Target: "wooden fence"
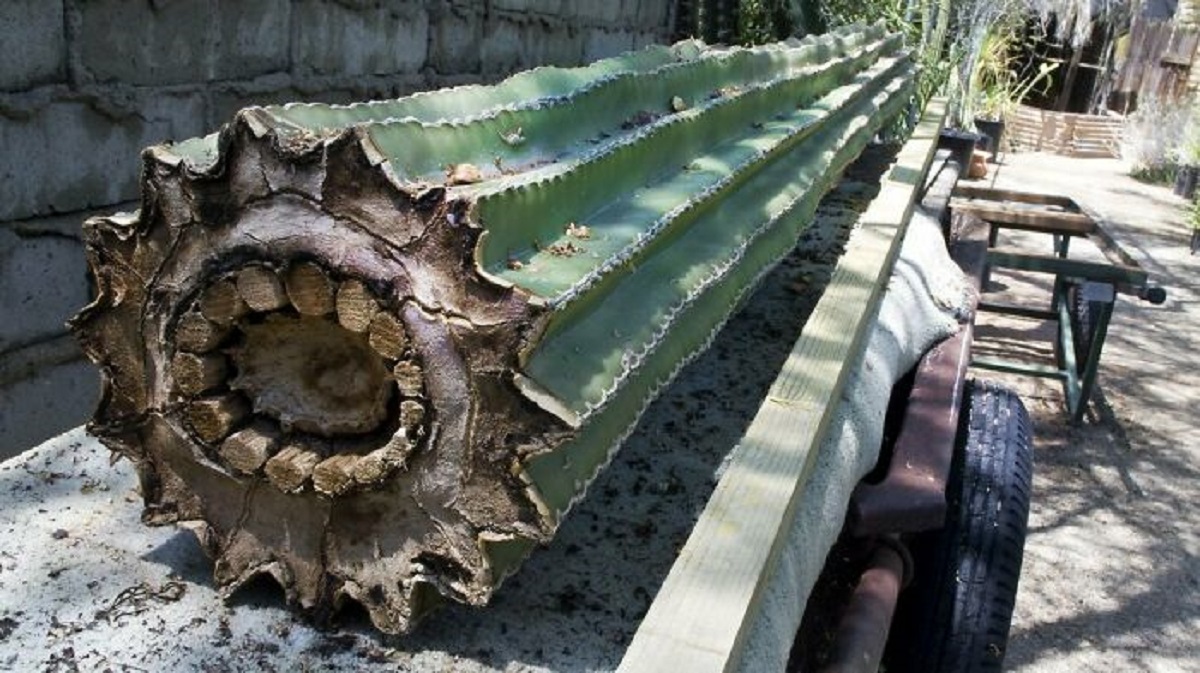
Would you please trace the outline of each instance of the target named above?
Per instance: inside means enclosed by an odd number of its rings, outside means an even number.
[[[1008,120],[1005,132],[1009,151],[1042,151],[1076,157],[1117,157],[1125,118],[1114,115],[1090,115],[1047,111],[1023,105]]]
[[[1161,101],[1178,99],[1186,93],[1190,75],[1195,81],[1194,69],[1200,69],[1200,64],[1194,63],[1200,38],[1200,31],[1172,21],[1149,21],[1136,17],[1131,27],[1125,58],[1121,64],[1113,90],[1126,105],[1152,99]]]

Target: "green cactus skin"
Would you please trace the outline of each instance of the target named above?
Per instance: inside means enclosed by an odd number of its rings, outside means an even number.
[[[146,151],[142,205],[137,214],[89,220],[84,239],[99,296],[71,322],[86,352],[102,369],[105,392],[89,429],[139,470],[148,524],[185,523],[216,560],[215,580],[227,594],[259,574],[274,576],[298,610],[320,619],[348,599],[360,602],[383,632],[404,632],[440,600],[483,604],[537,544],[546,542],[662,386],[703,348],[765,271],[793,245],[821,198],[875,133],[908,103],[915,69],[897,39],[874,25],[752,49],[711,48],[695,41],[649,49],[574,69],[540,68],[490,86],[470,86],[351,106],[292,105],[244,110],[218,134]]]
[[[587,483],[609,458],[633,424],[620,425],[621,412],[607,410],[617,390],[628,399],[653,399],[655,390],[671,378],[676,370],[698,352],[746,293],[755,286],[760,275],[789,250],[811,218],[820,199],[878,130],[877,121],[898,113],[905,102],[913,70],[905,64],[884,88],[842,111],[835,124],[805,140],[800,153],[817,155],[819,161],[807,165],[786,154],[761,171],[757,179],[718,203],[709,203],[675,242],[661,243],[658,255],[649,251],[626,266],[631,272],[602,298],[575,316],[568,327],[541,342],[527,362],[525,372],[582,417],[585,429],[574,441],[528,462],[527,469],[550,510],[565,512],[581,492],[563,489],[566,484]],[[579,353],[589,353],[587,377],[580,377]],[[639,388],[641,395],[624,392],[631,387]],[[722,301],[708,300],[709,295],[722,296]]]

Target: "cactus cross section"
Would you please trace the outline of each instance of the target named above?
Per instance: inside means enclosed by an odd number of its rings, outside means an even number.
[[[362,604],[381,631],[403,632],[444,599],[482,605],[536,544],[546,542],[662,386],[705,345],[763,273],[792,246],[823,195],[878,130],[907,104],[915,70],[897,37],[875,25],[756,48],[716,48],[693,42],[648,49],[573,69],[537,68],[492,86],[464,87],[350,106],[300,105],[245,109],[216,135],[146,150],[139,212],[89,220],[84,235],[98,296],[71,324],[104,377],[102,400],[88,428],[139,470],[147,524],[186,524],[215,559],[215,580],[227,594],[260,573],[274,576],[296,608],[319,619],[350,599]]]

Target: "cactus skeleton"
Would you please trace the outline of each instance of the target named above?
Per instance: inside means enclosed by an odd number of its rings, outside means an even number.
[[[851,27],[828,35],[749,49],[710,48],[695,42],[653,48],[574,69],[538,68],[491,86],[471,86],[349,106],[299,105],[246,109],[217,135],[146,150],[141,210],[87,222],[84,233],[99,296],[72,321],[86,352],[104,371],[104,393],[90,430],[138,467],[149,524],[187,523],[216,560],[215,579],[227,593],[263,572],[275,577],[300,610],[321,617],[348,599],[362,603],[378,629],[401,633],[443,598],[481,605],[536,544],[547,540],[661,387],[704,346],[762,274],[792,246],[823,195],[881,126],[907,105],[915,70],[896,37],[877,27]]]

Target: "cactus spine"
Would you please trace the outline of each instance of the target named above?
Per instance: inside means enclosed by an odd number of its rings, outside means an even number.
[[[99,297],[72,321],[86,352],[103,370],[106,388],[90,429],[138,467],[150,524],[187,522],[216,560],[215,579],[228,592],[262,572],[274,576],[300,610],[320,616],[347,599],[363,603],[377,628],[401,633],[442,598],[482,605],[535,544],[546,541],[662,385],[705,344],[766,269],[792,246],[824,193],[877,130],[908,101],[914,69],[896,37],[872,26],[753,49],[718,49],[691,42],[638,52],[577,69],[539,68],[491,87],[467,87],[351,106],[294,105],[243,110],[220,134],[146,151],[142,208],[135,214],[90,220],[84,230]]]

